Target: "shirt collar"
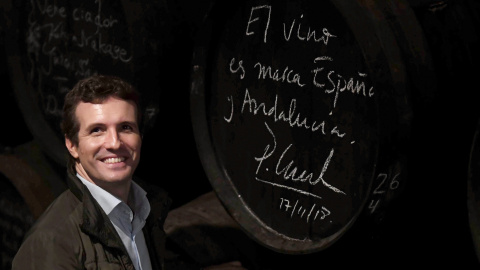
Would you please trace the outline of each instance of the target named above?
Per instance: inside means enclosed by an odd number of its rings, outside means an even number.
[[[120,199],[103,189],[97,185],[94,184],[88,181],[81,176],[77,173],[77,176],[88,189],[94,198],[107,215],[109,215],[114,208],[123,201],[120,200]]]
[[[106,214],[109,215],[115,207],[124,202],[118,198],[107,191],[96,185],[88,181],[81,176],[77,172],[77,176],[88,189],[94,198]],[[136,183],[132,181],[129,197],[128,196],[129,200],[133,200],[131,205],[136,216],[143,220],[146,219],[150,211],[150,205],[146,197],[146,192]]]
[[[149,214],[151,209],[150,204],[146,196],[147,192],[139,186],[136,182],[132,181],[130,190],[129,199],[130,200],[132,200],[131,206],[132,206],[136,216],[138,216],[141,220],[145,221]]]

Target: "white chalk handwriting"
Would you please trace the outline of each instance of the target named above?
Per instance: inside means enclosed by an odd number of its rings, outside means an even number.
[[[337,37],[326,28],[322,28],[320,32],[309,27],[302,26],[303,14],[300,14],[298,21],[295,19],[289,23],[290,27],[285,23],[283,23],[283,37],[286,42],[290,41],[292,37],[292,32],[294,32],[293,38],[300,41],[308,42],[310,41],[327,45],[330,39]],[[260,6],[251,7],[249,18],[247,21],[245,35],[250,36],[257,34],[252,28],[258,24],[262,24],[257,27],[263,27],[263,42],[267,44],[267,38],[271,20],[272,6],[268,5],[264,5]]]
[[[285,148],[276,163],[275,174],[279,176],[284,180],[290,180],[294,182],[300,181],[308,183],[313,186],[319,183],[321,183],[326,187],[337,193],[341,194],[346,195],[346,193],[330,184],[323,178],[328,168],[330,162],[334,153],[334,149],[332,148],[329,153],[325,161],[321,171],[317,178],[313,180],[314,177],[312,172],[308,172],[304,170],[300,173],[298,167],[294,165],[294,161],[292,160],[285,165],[283,162],[286,154],[292,145],[291,144]],[[277,148],[276,136],[266,122],[265,124],[266,128],[272,137],[273,141],[273,144],[269,144],[265,147],[261,157],[253,157],[258,163],[256,174],[259,174],[263,162],[271,157]],[[264,169],[267,171],[270,169],[266,168]]]
[[[257,5],[248,9],[242,29],[244,44],[253,43],[255,51],[249,56],[248,46],[242,47],[242,53],[228,52],[224,59],[231,59],[225,66],[225,71],[232,76],[226,80],[231,80],[235,92],[221,97],[226,100],[222,123],[234,126],[239,125],[235,121],[245,124],[251,119],[260,119],[269,135],[266,142],[253,149],[253,165],[252,179],[262,184],[289,191],[299,195],[322,200],[322,204],[305,205],[298,199],[280,198],[280,209],[288,213],[291,219],[296,216],[308,222],[334,217],[336,213],[331,213],[328,199],[332,196],[344,200],[348,195],[359,196],[358,191],[348,189],[356,186],[345,184],[352,179],[343,179],[337,175],[347,175],[352,178],[352,173],[335,172],[346,168],[342,161],[349,162],[353,160],[357,150],[366,151],[362,140],[352,137],[365,133],[352,130],[358,124],[355,120],[357,104],[373,104],[376,91],[363,64],[359,66],[344,64],[353,52],[336,32],[337,28],[328,26],[328,19],[314,25],[309,24],[311,14],[300,12],[296,15],[282,19],[271,15],[275,12],[275,7],[270,5]],[[376,188],[375,193],[383,193],[384,181]],[[389,184],[390,190],[397,187],[395,177]],[[349,50],[347,54],[336,50],[338,45]],[[283,135],[284,129],[292,129],[285,138],[276,136]],[[371,212],[375,211],[375,201],[371,200]],[[291,138],[300,138],[308,142],[291,141]],[[308,154],[317,155],[309,161]],[[312,144],[315,149],[311,153],[309,148]],[[307,93],[306,101],[300,97]],[[304,138],[302,132],[309,133]],[[262,46],[266,47],[263,55]],[[325,117],[319,117],[323,112]],[[357,106],[363,110],[364,106]]]
[[[295,202],[295,204],[289,199],[284,198],[280,198],[280,204],[279,209],[285,212],[290,214],[290,218],[293,218],[293,216],[297,216],[302,219],[304,218],[306,222],[312,222],[318,219],[323,220],[332,213],[324,206],[318,207],[315,203],[310,207],[306,207],[300,204],[298,198]]]
[[[30,66],[30,78],[38,81],[31,84],[37,86],[42,105],[46,114],[55,115],[61,114],[61,103],[56,99],[65,92],[65,87],[56,89],[45,90],[43,83],[48,80],[61,81],[65,86],[70,78],[86,77],[98,73],[92,62],[100,56],[105,56],[113,61],[119,61],[126,64],[132,60],[133,56],[123,45],[115,44],[116,39],[108,38],[109,32],[119,24],[119,20],[113,15],[105,15],[101,0],[89,0],[93,7],[89,9],[82,5],[82,7],[71,7],[61,6],[59,2],[46,0],[30,0],[30,10],[28,16],[28,30],[25,36]],[[70,25],[68,29],[76,29],[73,31],[67,30],[66,25]]]
[[[369,208],[371,214],[375,212],[383,201],[383,197],[380,197],[385,193],[390,190],[394,191],[395,190],[400,186],[399,175],[400,177],[400,172],[398,172],[391,177],[393,175],[390,175],[386,173],[379,173],[377,177],[377,185],[374,189],[372,193],[373,197],[370,201],[368,208]]]

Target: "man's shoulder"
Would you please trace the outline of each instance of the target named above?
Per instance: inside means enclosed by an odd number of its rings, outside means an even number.
[[[24,240],[15,257],[13,263],[13,269],[34,269],[38,266],[39,269],[48,269],[41,266],[54,265],[60,265],[65,262],[70,258],[77,258],[82,251],[79,230],[80,230],[81,210],[80,203],[72,193],[67,190],[55,199],[39,218],[25,236]],[[39,263],[36,266],[32,263]]]
[[[81,221],[83,209],[80,201],[68,190],[66,190],[54,200],[39,218],[31,229],[30,234],[34,231],[40,231],[46,234],[59,234],[73,226],[77,226]]]

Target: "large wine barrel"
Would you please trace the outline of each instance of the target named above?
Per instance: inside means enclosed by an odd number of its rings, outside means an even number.
[[[91,1],[7,1],[3,3],[5,28],[5,50],[10,77],[15,95],[24,118],[32,134],[48,155],[61,164],[65,164],[65,149],[62,135],[59,127],[64,95],[79,79],[98,73],[120,76],[135,85],[141,92],[146,102],[144,111],[146,127],[151,126],[159,110],[158,97],[163,87],[160,86],[160,58],[165,34],[159,25],[161,17],[158,11],[158,1]]]
[[[11,269],[11,263],[26,233],[33,223],[34,219],[25,202],[16,189],[9,180],[3,173],[0,173],[0,232],[1,236],[0,245],[0,265],[1,269]]]
[[[11,263],[27,232],[33,224],[47,208],[52,201],[62,192],[67,188],[62,178],[57,171],[58,164],[47,157],[41,150],[37,143],[33,141],[13,148],[0,146],[0,230],[2,237],[0,243],[1,256],[0,261],[1,269],[11,269]]]
[[[425,107],[422,117],[417,119],[416,145],[420,146],[411,160],[417,172],[415,176],[419,180],[412,195],[418,198],[417,208],[422,222],[416,225],[419,231],[428,231],[423,240],[429,243],[435,242],[444,231],[455,232],[456,236],[447,240],[448,246],[459,246],[463,247],[455,259],[465,262],[470,261],[478,265],[478,251],[474,250],[473,245],[478,246],[478,211],[476,207],[478,198],[475,183],[479,180],[475,175],[478,152],[478,122],[479,116],[477,92],[475,87],[480,69],[478,63],[480,59],[480,2],[473,0],[452,0],[448,1],[430,1],[429,5],[416,7],[415,11],[429,44],[438,80],[438,87],[432,103]],[[435,253],[442,258],[450,256],[451,252],[440,249]]]
[[[411,97],[413,91],[428,91],[434,80],[430,66],[430,60],[421,29],[407,3],[403,1],[331,1],[244,1],[216,3],[198,34],[192,66],[191,106],[193,127],[199,153],[209,181],[227,210],[248,234],[259,243],[277,252],[290,254],[309,253],[325,249],[335,242],[351,228],[362,214],[374,218],[376,214],[384,212],[389,202],[399,194],[405,186],[407,171],[405,160],[411,129],[412,110]]]
[[[475,133],[472,141],[469,159],[468,171],[467,184],[467,198],[468,220],[472,241],[475,251],[478,260],[480,261],[480,120],[477,125]]]

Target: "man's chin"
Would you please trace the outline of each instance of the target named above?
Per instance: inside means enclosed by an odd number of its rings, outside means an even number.
[[[109,184],[115,185],[116,184],[120,184],[128,182],[132,179],[132,175],[129,173],[115,173],[111,174],[112,173],[105,175],[101,176],[96,180],[99,182],[101,182],[108,185]]]

